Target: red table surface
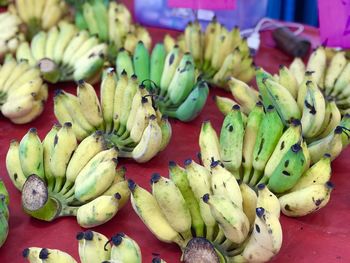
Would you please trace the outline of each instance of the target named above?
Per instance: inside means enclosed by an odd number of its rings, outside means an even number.
[[[284,235],[282,249],[272,262],[317,262],[321,263],[338,262],[350,262],[350,229],[348,225],[350,221],[350,201],[348,171],[350,149],[346,149],[332,164],[333,170],[332,180],[336,186],[328,205],[316,213],[300,218],[289,218],[282,215],[281,220]],[[0,176],[4,180],[10,194],[10,231],[7,241],[0,250],[0,262],[26,262],[21,256],[22,250],[27,247],[36,246],[60,249],[69,253],[78,260],[78,243],[75,237],[77,232],[84,230],[77,223],[75,217],[58,219],[53,222],[43,222],[27,216],[21,209],[20,192],[15,189],[7,175],[5,164],[5,158],[11,138],[20,140],[30,127],[36,127],[41,138],[48,132],[55,121],[53,110],[53,91],[57,88],[63,88],[67,91],[74,93],[76,86],[72,83],[51,85],[49,97],[44,113],[32,123],[25,125],[14,125],[4,118],[0,117]],[[218,132],[224,116],[216,108],[211,97],[216,94],[230,97],[230,94],[226,93],[219,89],[211,89],[207,104],[198,118],[190,123],[182,123],[172,119],[173,136],[169,146],[151,161],[145,164],[138,164],[130,160],[120,159],[120,165],[127,166],[127,177],[132,179],[142,186],[150,190],[149,180],[152,173],[157,172],[164,176],[168,176],[168,163],[171,159],[181,164],[185,159],[190,158],[196,159],[196,154],[199,150],[198,139],[201,123],[205,120],[210,120]],[[159,253],[163,259],[170,263],[180,261],[180,249],[174,244],[168,244],[158,241],[150,232],[134,212],[129,202],[112,220],[103,225],[92,229],[110,237],[114,234],[122,231],[137,241],[141,248],[143,261],[151,263],[152,253]],[[279,64],[289,64],[292,59],[274,48],[274,43],[269,32],[264,32],[262,36],[262,44],[255,60],[256,64],[264,67],[273,73],[277,71]],[[178,32],[161,29],[149,28],[153,38],[153,43],[159,42],[167,31],[176,36]],[[319,43],[318,31],[313,28],[306,27],[305,36],[309,37],[315,46]],[[94,86],[99,89],[99,84]]]

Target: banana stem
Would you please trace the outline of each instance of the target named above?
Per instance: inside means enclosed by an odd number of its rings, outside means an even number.
[[[122,124],[121,123],[117,132],[117,134],[119,137],[124,133],[126,129],[125,125]]]
[[[206,239],[210,240],[211,241],[213,240],[214,232],[214,226],[206,226]]]
[[[220,243],[220,248],[226,251],[227,250],[233,245],[233,242],[228,239],[226,239],[221,245]]]
[[[58,215],[59,217],[68,216],[75,216],[77,215],[77,211],[79,207],[66,206],[62,206],[62,208],[59,215]]]
[[[54,177],[50,176],[51,177],[46,177],[47,181],[47,187],[49,192],[55,191],[54,190],[55,182]]]
[[[251,171],[251,167],[247,168],[244,168],[243,182],[247,184],[249,183],[250,179]]]
[[[217,235],[213,242],[214,244],[218,245],[222,243],[224,241],[225,237],[225,236],[222,230],[221,229],[220,227]]]
[[[62,188],[66,190],[60,192],[62,193],[64,197],[68,198],[74,195],[75,189],[75,185],[74,187],[73,183],[68,183],[68,184],[66,183],[64,187]]]
[[[130,137],[130,133],[126,128],[125,131],[120,137],[121,140],[128,139],[129,135]]]
[[[258,185],[261,184],[267,184],[269,179],[269,178],[265,176],[264,175],[258,183]]]
[[[53,190],[53,192],[59,193],[60,192],[63,185],[63,182],[64,178],[62,177],[55,177],[55,186]]]
[[[191,231],[191,229],[188,230],[184,232],[181,232],[180,234],[184,240],[189,240],[193,237]]]
[[[254,172],[252,177],[249,183],[251,186],[255,186],[260,178],[263,172],[258,170],[254,169]]]

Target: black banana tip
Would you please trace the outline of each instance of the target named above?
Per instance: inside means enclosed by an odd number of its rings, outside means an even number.
[[[122,237],[125,237],[126,236],[124,232],[120,232],[116,234],[120,236]]]
[[[122,46],[119,50],[119,52],[123,52],[127,50],[123,47]]]
[[[22,252],[22,256],[25,258],[27,258],[29,256],[30,250],[29,248],[25,248]]]
[[[141,103],[143,104],[148,102],[148,99],[147,98],[143,96],[141,99]]]
[[[331,158],[331,154],[327,153],[325,153],[324,156],[324,158]]]
[[[118,201],[119,200],[121,199],[121,195],[119,193],[115,193],[114,195],[114,199],[115,197]]]
[[[47,259],[49,255],[49,252],[47,248],[43,248],[40,252],[39,254],[39,258],[45,260],[43,259]]]
[[[266,77],[265,76],[262,80],[262,83],[265,83],[266,82],[268,78]]]
[[[116,246],[118,246],[122,243],[123,237],[121,235],[117,234],[118,235],[113,236],[111,239],[112,244]]]
[[[131,78],[133,81],[137,80],[137,75],[135,74],[134,73],[131,77]]]
[[[116,164],[118,164],[118,159],[116,158],[112,158],[112,161]]]
[[[192,163],[192,159],[187,159],[184,161],[184,165],[187,166],[191,164]]]
[[[150,183],[153,184],[159,182],[159,181],[161,178],[160,174],[158,173],[154,173],[151,178]]]
[[[208,194],[204,194],[202,198],[205,203],[209,203],[208,202],[210,198],[209,194],[207,193]]]
[[[95,136],[98,136],[99,137],[103,135],[105,133],[101,130],[97,130],[96,132],[95,130]]]
[[[143,41],[141,40],[139,40],[138,43],[140,45],[144,45]]]
[[[84,239],[90,241],[92,240],[94,235],[92,231],[90,230],[89,230],[85,232],[84,235]]]
[[[291,122],[292,125],[295,126],[301,126],[301,121],[298,119],[293,119]]]
[[[305,74],[307,76],[311,76],[315,71],[306,71]]]
[[[64,93],[63,92],[61,89],[56,89],[54,92],[54,97],[58,96]]]
[[[85,81],[83,79],[79,79],[81,80],[78,80],[78,85],[80,86],[84,85]]]
[[[329,189],[333,189],[334,188],[334,184],[330,181],[326,182],[326,187]]]
[[[262,190],[265,189],[266,185],[262,183],[257,186],[258,190]]]
[[[271,111],[274,110],[275,107],[272,105],[268,105],[267,110],[267,111]]]
[[[158,257],[156,257],[152,259],[152,263],[161,263],[161,259]]]
[[[122,76],[127,76],[127,73],[125,69],[123,69],[121,73]]]
[[[337,134],[341,134],[343,131],[343,127],[341,126],[337,126],[335,129],[334,133]]]
[[[346,113],[343,118],[350,118],[350,114],[348,113]]]
[[[29,132],[32,133],[36,134],[37,133],[37,129],[35,128],[31,128],[30,127]]]
[[[312,84],[312,82],[313,81],[309,80],[307,81],[306,82],[307,87],[308,86]]]
[[[256,214],[259,218],[263,216],[265,212],[265,209],[263,207],[260,207],[256,208]]]
[[[169,161],[168,166],[171,167],[175,167],[176,166],[176,162],[174,161]]]
[[[218,161],[212,160],[211,164],[210,165],[211,168],[215,168],[216,166],[220,165],[220,162]]]
[[[137,185],[136,184],[133,180],[129,179],[128,182],[128,187],[132,193],[134,191]]]
[[[72,127],[72,123],[70,122],[65,122],[63,126],[67,128],[71,128]]]
[[[84,232],[78,232],[76,236],[77,241],[78,240],[82,240],[84,237]]]
[[[301,145],[297,143],[297,144],[292,145],[291,150],[295,153],[299,152],[302,148],[301,149]]]
[[[279,67],[279,69],[283,69],[285,66],[286,65],[280,64]]]
[[[232,106],[232,110],[240,110],[240,106],[237,104]]]
[[[151,120],[155,120],[157,118],[156,115],[152,114],[153,115],[150,115],[149,119]]]
[[[262,101],[259,100],[256,104],[256,106],[260,107],[264,106],[263,105]]]

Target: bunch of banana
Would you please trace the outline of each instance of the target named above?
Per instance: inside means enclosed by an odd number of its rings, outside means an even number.
[[[202,124],[199,140],[201,161],[207,169],[211,168],[213,160],[221,161],[225,167],[232,173],[237,180],[241,180],[253,187],[258,187],[262,184],[266,185],[269,190],[281,197],[281,203],[286,204],[292,202],[290,210],[283,210],[287,215],[302,216],[317,210],[324,206],[328,203],[332,187],[330,182],[331,170],[331,160],[337,156],[342,148],[342,133],[343,127],[337,126],[327,140],[315,141],[307,146],[302,133],[302,122],[296,119],[292,120],[289,127],[285,129],[276,109],[271,105],[265,109],[262,103],[258,102],[249,114],[246,123],[243,120],[239,105],[234,105],[230,112],[225,116],[219,137],[208,120]]]
[[[80,31],[75,25],[65,21],[60,21],[58,25],[53,27],[47,32],[41,31],[34,35],[31,42],[22,42],[19,46],[16,52],[17,60],[26,59],[31,66],[39,66],[45,80],[52,83],[63,81],[86,79],[93,81],[97,81],[100,77],[101,72],[107,51],[107,45],[99,42],[97,36],[90,36],[88,31]]]
[[[195,67],[195,63],[192,55],[188,52],[183,54],[176,44],[167,54],[163,44],[158,43],[154,48],[150,54],[142,41],[138,41],[132,58],[127,51],[122,49],[118,54],[116,61],[116,67],[120,78],[122,73],[125,70],[129,76],[136,74],[140,83],[144,84],[155,99],[156,105],[162,113],[170,117],[176,118],[182,121],[190,121],[198,116],[205,104],[209,91],[207,84],[199,76],[196,83],[197,73]]]
[[[9,230],[9,222],[8,224],[9,216],[9,211],[8,207],[9,203],[9,195],[4,183],[0,178],[0,247],[4,244],[7,238]]]
[[[239,28],[235,27],[230,31],[221,24],[214,18],[208,25],[204,32],[202,32],[201,27],[198,21],[190,22],[185,29],[183,34],[182,34],[175,40],[170,35],[166,35],[164,41],[167,51],[171,49],[176,42],[183,52],[192,52],[196,66],[202,71],[206,80],[220,87],[226,87],[226,79],[231,76],[248,83],[252,79],[255,73],[253,62],[248,45],[246,40],[241,37]]]
[[[1,59],[8,53],[14,53],[16,50],[20,42],[21,42],[25,39],[23,35],[19,33],[19,26],[21,22],[19,17],[11,11],[7,11],[5,12],[0,13],[0,29],[1,27],[0,36],[0,59]]]
[[[63,0],[16,0],[14,6],[10,8],[12,10],[20,17],[25,26],[25,29],[28,39],[32,39],[33,36],[42,30],[47,31],[54,26],[66,15],[68,10],[67,6]]]
[[[169,164],[169,178],[162,177],[158,174],[153,174],[151,179],[152,193],[138,185],[133,181],[129,179],[129,186],[131,193],[131,202],[135,211],[147,227],[159,240],[169,243],[177,243],[183,252],[182,259],[185,262],[267,262],[278,252],[282,244],[282,229],[279,221],[280,205],[277,197],[265,187],[256,192],[245,183],[239,185],[234,175],[230,172],[218,161],[212,161],[209,170],[189,158],[185,163],[185,169],[172,161]]]
[[[46,221],[52,221],[58,217],[69,216],[76,216],[79,225],[86,228],[97,226],[109,221],[125,204],[128,200],[130,195],[125,177],[125,167],[116,169],[118,153],[118,149],[114,147],[110,148],[104,137],[102,132],[98,131],[90,135],[78,144],[74,131],[74,125],[66,121],[62,126],[56,123],[41,142],[35,127],[30,129],[20,142],[12,140],[6,158],[6,166],[8,174],[16,188],[22,192],[22,207],[26,213],[35,218]]]
[[[138,162],[146,162],[155,156],[158,152],[163,150],[169,143],[171,136],[171,127],[167,118],[163,116],[158,109],[154,106],[153,95],[148,92],[144,85],[138,85],[138,81],[136,75],[132,75],[130,79],[124,69],[118,81],[113,68],[108,68],[104,75],[100,90],[100,100],[99,100],[93,87],[89,84],[81,80],[78,85],[77,92],[77,96],[58,90],[54,98],[54,111],[58,121],[62,124],[68,121],[74,123],[73,128],[74,133],[78,140],[82,140],[90,134],[97,130],[102,130],[106,140],[118,147],[120,157],[132,158]]]
[[[38,247],[28,247],[30,248],[26,248],[22,251],[22,255],[28,262],[33,263],[77,263],[77,262],[72,256],[65,252],[57,249],[44,248]]]
[[[109,43],[109,50],[108,54],[110,59],[115,59],[116,51],[123,47],[127,49],[132,54],[139,39],[143,41],[149,50],[151,46],[151,37],[146,29],[138,25],[134,25],[132,22],[132,17],[130,12],[124,4],[115,1],[95,0],[90,0],[88,1],[66,1],[75,8],[75,22],[80,30],[88,30],[91,35],[96,35],[102,42]]]
[[[0,110],[3,115],[8,118],[14,123],[19,124],[27,123],[33,120],[43,112],[45,103],[48,96],[48,89],[47,85],[43,83],[39,69],[35,67],[31,67],[26,60],[17,61],[11,57],[8,57],[0,69]]]

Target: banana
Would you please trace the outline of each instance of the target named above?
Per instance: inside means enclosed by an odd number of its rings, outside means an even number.
[[[331,91],[331,95],[333,96],[337,96],[337,95],[342,93],[342,92],[345,88],[350,82],[350,76],[349,78],[350,70],[350,63],[347,63],[342,72],[340,73],[335,82],[333,90]]]
[[[241,209],[231,201],[227,199],[222,196],[205,194],[202,200],[210,206],[210,210],[213,216],[217,221],[221,229],[224,233],[226,238],[232,242],[236,244],[241,244],[245,240],[248,235],[250,227],[249,226],[249,221],[247,217]]]
[[[58,22],[64,14],[64,10],[65,6],[63,5],[62,1],[58,2],[55,0],[47,0],[43,11],[42,22],[42,28],[46,30],[47,30],[57,24]]]
[[[293,187],[301,176],[304,170],[306,162],[304,154],[300,144],[297,143],[291,146],[280,161],[271,175],[268,182],[268,188],[274,193],[281,193],[285,192]]]
[[[77,211],[77,221],[80,226],[86,228],[90,228],[101,225],[109,221],[115,216],[118,211],[118,201],[122,196],[118,193],[113,194],[115,195],[109,196],[103,195],[98,197],[91,201],[79,207]]]
[[[97,128],[101,128],[101,126],[103,126],[104,121],[101,106],[95,91],[92,85],[89,84],[82,80],[81,79],[78,83],[77,95],[81,109],[84,115],[84,116],[91,125]]]
[[[151,181],[152,189],[152,193],[158,204],[163,214],[171,226],[175,231],[179,232],[184,239],[188,239],[192,237],[191,230],[191,215],[188,207],[180,191],[172,180],[162,177],[156,173],[152,175]]]
[[[276,146],[280,137],[281,137],[283,129],[283,124],[277,112],[274,107],[271,105],[266,108],[266,113],[262,119],[258,133],[256,139],[254,147],[253,156],[253,165],[254,171],[253,176],[250,181],[250,185],[255,185],[260,178],[266,165]]]
[[[10,78],[13,73],[13,72],[17,65],[16,60],[12,59],[5,61],[0,70],[0,85],[1,89],[5,89],[3,88],[5,85],[6,81]]]
[[[296,120],[293,120],[289,128],[283,133],[278,142],[274,150],[265,167],[264,171],[264,175],[261,181],[262,183],[266,183],[272,174],[283,157],[287,152],[290,148],[293,145],[301,141],[302,139],[302,133],[301,135],[302,128],[301,123],[299,120],[295,119]]]
[[[307,87],[307,92],[304,103],[304,107],[302,116],[301,120],[303,137],[310,138],[318,134],[323,123],[325,116],[325,112],[326,108],[325,104],[325,100],[321,92],[318,88],[313,82],[309,81],[305,83]]]
[[[107,155],[105,150],[96,155],[88,163],[80,172],[75,180],[75,184],[74,195],[76,199],[82,202],[88,201],[93,199],[99,196],[109,188],[113,182],[115,175],[115,169],[117,162],[116,157],[107,159],[101,161],[103,162],[98,162],[101,154],[103,156]],[[116,155],[116,151],[112,149],[112,154]]]
[[[257,68],[256,69],[256,81],[259,92],[263,103],[265,108],[266,108],[270,105],[273,105],[272,101],[268,93],[266,86],[263,82],[263,81],[267,82],[266,81],[267,78],[271,80],[275,81],[274,77],[263,69],[259,67]]]
[[[267,92],[273,104],[276,109],[282,120],[285,124],[289,124],[293,119],[300,119],[301,115],[298,105],[291,93],[288,91],[289,90],[278,83],[267,78],[268,79],[263,79],[263,83],[266,87]]]
[[[320,46],[311,54],[306,67],[306,71],[314,71],[314,73],[312,77],[315,82],[319,85],[321,85],[321,80],[325,70],[326,66],[326,55],[325,50],[323,46]]]
[[[68,65],[72,67],[74,67],[75,63],[82,57],[88,53],[91,49],[98,45],[98,39],[96,36],[92,36],[85,41],[80,46],[72,55],[69,60]]]
[[[42,263],[42,260],[39,258],[39,254],[42,248],[36,247],[28,247],[30,248],[25,248],[22,252],[22,256],[26,259],[31,263]]]
[[[61,251],[57,249],[52,249],[44,248],[40,251],[39,256],[40,260],[41,259],[43,263],[55,263],[59,262],[68,263],[77,263],[77,261],[71,256],[65,252]]]
[[[99,31],[100,29],[98,25],[99,21],[96,19],[99,19],[94,12],[94,6],[88,2],[85,2],[82,7],[84,18],[88,26],[89,31],[91,35],[99,35]]]
[[[35,128],[31,128],[21,140],[19,146],[19,157],[21,166],[25,177],[29,177],[30,175],[35,174],[44,180],[44,175],[43,152],[43,148],[39,137]]]
[[[109,32],[107,31],[109,30],[108,23],[108,13],[106,5],[102,2],[104,1],[95,1],[92,3],[93,15],[94,17],[97,21],[98,34],[100,39],[104,42],[108,41]]]
[[[20,61],[14,68],[7,79],[4,83],[3,86],[5,87],[3,88],[6,92],[27,70],[29,70],[30,66],[26,61],[25,61]]]
[[[248,86],[248,85],[241,81],[232,77],[230,77],[228,83],[229,88],[232,94],[238,103],[242,108],[242,110],[245,114],[249,114],[249,112],[253,109],[255,105],[258,101],[258,92]]]
[[[201,159],[203,163],[204,166],[208,169],[210,169],[210,166],[213,160],[216,161],[221,161],[220,148],[220,144],[216,132],[209,121],[206,121],[202,123],[199,139],[199,142],[201,154]]]
[[[73,25],[65,21],[61,21],[58,25],[59,32],[55,45],[53,53],[53,58],[56,64],[61,63],[64,52],[64,51],[75,34],[76,34],[77,28]]]
[[[23,124],[28,123],[32,121],[40,115],[43,111],[45,102],[43,101],[34,101],[33,104],[32,111],[27,114],[23,116],[15,118],[11,118],[10,121],[16,124]]]
[[[292,62],[289,67],[289,70],[294,76],[297,81],[297,83],[299,86],[302,82],[304,77],[303,77],[306,70],[305,65],[302,60],[298,57],[296,57]]]
[[[215,234],[217,224],[215,219],[210,211],[210,207],[204,201],[202,197],[206,194],[211,194],[211,189],[210,174],[208,170],[204,167],[200,165],[189,159],[185,161],[185,167],[189,184],[196,198],[199,203],[200,211],[202,218],[206,226],[206,235],[207,239],[212,240]]]
[[[150,61],[150,79],[154,82],[157,87],[160,87],[161,80],[165,63],[166,55],[166,51],[164,46],[166,45],[165,42],[166,37],[165,36],[164,43],[165,44],[158,43],[155,45],[152,51]]]
[[[147,49],[142,41],[139,41],[136,46],[134,51],[133,58],[133,62],[135,74],[136,74],[140,83],[144,83],[142,82],[150,79],[150,55]],[[149,87],[148,82],[145,86]]]
[[[113,244],[111,250],[111,255],[110,260],[114,260],[122,262],[139,263],[143,262],[142,261],[142,257],[140,248],[136,242],[124,233],[118,233],[111,238],[111,243]]]
[[[6,156],[6,166],[7,172],[11,180],[17,189],[21,191],[24,184],[26,180],[26,176],[25,176],[21,167],[19,151],[19,142],[15,140],[10,141],[10,146]]]
[[[192,227],[194,229],[196,236],[204,236],[204,223],[201,217],[199,205],[190,187],[189,182],[187,178],[187,174],[185,170],[174,162],[170,160],[169,165],[169,176],[178,188],[180,191],[186,203],[191,215]]]
[[[241,166],[242,160],[242,156],[244,133],[244,126],[240,109],[239,105],[235,105],[232,109],[226,116],[223,122],[220,134],[220,154],[223,164],[227,170],[234,174],[237,179],[241,178],[240,177],[239,170]]]
[[[281,65],[279,69],[279,81],[278,79],[279,84],[287,89],[294,98],[297,98],[298,90],[298,82],[296,78],[290,69],[283,65]],[[299,74],[304,74],[304,72],[300,72]]]
[[[282,245],[282,229],[279,221],[277,217],[267,211],[262,207],[258,207],[256,210],[256,217],[253,231],[242,253],[243,262],[268,262],[272,257],[278,253]]]
[[[55,177],[55,190],[56,192],[60,191],[63,185],[65,179],[66,171],[69,161],[71,157],[77,146],[77,141],[76,137],[72,128],[72,124],[68,122],[63,124],[62,128],[60,128],[54,138],[53,145],[52,153],[50,157],[50,171],[53,177]]]
[[[76,178],[80,172],[86,165],[89,161],[99,153],[103,151],[107,150],[107,145],[105,140],[101,131],[97,131],[86,138],[78,145],[73,154],[68,164],[66,171],[66,181],[72,184],[74,183]]]
[[[164,114],[161,118],[160,124],[159,124],[162,134],[162,139],[161,144],[159,150],[160,151],[166,150],[165,149],[170,142],[172,134],[172,129],[170,123],[168,119]]]
[[[82,263],[88,263],[101,262],[110,258],[111,247],[106,245],[109,241],[107,237],[100,233],[93,231],[89,230],[84,232],[79,232],[76,237],[78,241],[78,245],[79,257]]]
[[[124,128],[126,127],[132,104],[133,98],[137,92],[138,90],[138,79],[136,75],[132,75],[128,82],[128,83],[124,91],[122,99],[122,103],[120,107],[120,113],[119,117],[120,125]]]
[[[341,120],[341,114],[337,106],[335,101],[333,100],[329,101],[329,99],[326,103],[325,115],[324,120],[322,126],[319,131],[319,132],[316,137],[316,139],[324,138],[325,137],[334,130]]]
[[[176,105],[184,101],[190,93],[195,83],[195,70],[193,62],[193,56],[189,53],[185,53],[182,58],[180,62],[168,87],[168,92],[169,98],[172,104]]]
[[[257,187],[258,193],[257,198],[257,202],[256,207],[262,207],[271,214],[277,217],[278,219],[280,216],[280,209],[281,211],[279,200],[274,193],[271,192],[265,184],[259,184]]]
[[[28,42],[22,42],[18,47],[16,52],[16,56],[17,60],[27,60],[30,66],[34,66],[37,64],[34,58]]]
[[[131,110],[127,125],[127,129],[130,130],[130,138],[135,142],[140,142],[141,139],[144,131],[148,124],[147,107],[153,108],[151,107],[153,106],[149,105],[151,102],[147,97],[143,97],[141,98],[138,96],[134,96]],[[130,121],[132,115],[131,114],[134,110],[135,114],[134,115],[134,120],[132,124],[128,124],[132,121]],[[138,101],[139,103],[141,99],[141,102],[139,106],[134,106]],[[133,109],[136,108],[135,110]]]
[[[305,98],[307,94],[307,87],[306,83],[307,83],[310,81],[312,81],[313,77],[312,77],[314,73],[313,71],[306,71],[304,75],[304,78],[302,82],[299,86],[297,101],[299,108],[302,111],[304,108]]]
[[[161,145],[162,139],[162,132],[157,122],[156,116],[154,115],[150,115],[149,120],[147,127],[145,129],[140,141],[136,147],[132,150],[131,155],[134,160],[140,163],[146,162],[148,161],[156,155],[159,151]]]
[[[256,141],[260,125],[262,120],[264,116],[264,109],[263,105],[261,101],[258,101],[248,116],[248,118],[244,133],[242,153],[243,180],[246,183],[248,183],[251,175],[253,164],[253,156],[254,148]],[[253,214],[255,215],[255,209]]]
[[[12,100],[14,101],[26,96],[34,96],[31,94],[38,94],[42,88],[43,82],[41,78],[36,78],[19,86],[11,88],[10,86],[10,89],[8,93],[7,102]]]
[[[76,33],[67,46],[63,54],[62,58],[62,62],[68,65],[70,64],[70,60],[74,55],[84,44],[84,43],[88,41],[89,37],[89,36],[88,32],[84,30],[85,31],[80,31]],[[55,39],[55,36],[53,36],[52,39]]]
[[[282,212],[284,214],[291,217],[297,217],[304,216],[320,209],[326,205],[329,201],[331,192],[334,186],[330,181],[323,184],[314,184],[298,190],[286,194],[279,198],[280,203]]]
[[[241,183],[240,185],[240,189],[242,197],[242,208],[249,221],[251,229],[253,225],[254,224],[256,212],[255,212],[257,205],[257,195],[255,191],[248,185],[245,183]]]
[[[337,126],[329,135],[321,139],[317,140],[313,142],[308,145],[308,149],[310,154],[311,160],[311,164],[313,164],[319,161],[323,156],[323,155],[327,153],[331,155],[331,159],[334,160],[340,153],[342,149],[342,137],[343,129],[341,126]]]
[[[175,45],[172,50],[168,53],[165,59],[163,71],[162,76],[160,82],[160,96],[165,96],[168,91],[168,88],[170,84],[171,83],[177,68],[179,64],[181,59],[179,47]]]
[[[125,204],[128,202],[130,195],[130,191],[128,187],[128,182],[127,182],[124,177],[123,181],[118,182],[114,182],[102,195],[106,195],[110,196],[116,194],[114,193],[119,193],[120,197],[120,198],[118,201],[118,210],[119,210],[126,205]]]
[[[345,56],[345,52],[337,52],[332,58],[327,69],[325,77],[325,91],[327,95],[331,94],[334,87],[335,83],[347,64],[347,60]]]
[[[35,98],[36,94],[29,94],[29,95],[18,98],[14,100],[8,101],[5,102],[1,107],[1,113],[6,117],[12,119],[23,117],[31,112],[34,106]]]
[[[125,70],[123,70],[123,71],[119,77],[119,80],[117,81],[116,88],[114,96],[113,118],[114,120],[114,130],[118,130],[120,123],[119,124],[119,119],[121,115],[121,111],[122,107],[124,94],[128,85],[128,78],[127,74]]]
[[[228,55],[223,62],[222,66],[220,68],[215,74],[212,79],[212,82],[219,85],[220,86],[226,86],[227,79],[232,75],[236,76],[235,71],[238,68],[242,58],[240,53],[238,49],[235,49],[232,53],[228,54]],[[237,75],[236,79],[240,80]]]
[[[133,208],[136,213],[141,219],[150,231],[160,240],[164,242],[170,243],[175,242],[181,247],[184,245],[182,239],[179,235],[170,225],[162,213],[160,208],[155,198],[149,192],[138,185],[133,181],[129,179],[129,188],[131,192],[131,203]]]
[[[38,61],[45,57],[45,49],[47,37],[47,33],[43,31],[40,31],[39,33],[34,36],[31,42],[31,48],[32,54],[35,60]]]
[[[331,157],[329,154],[325,154],[322,158],[307,170],[300,178],[294,186],[290,191],[293,192],[299,190],[300,190],[309,186],[317,184],[324,184],[330,180],[331,176]]]
[[[132,60],[127,50],[123,48],[121,48],[118,53],[118,54],[116,58],[116,63],[115,61],[118,77],[120,77],[123,71],[126,71],[127,75],[130,76],[134,75],[135,74],[134,72]]]
[[[218,196],[222,196],[234,203],[238,208],[242,209],[242,203],[243,201],[239,185],[235,177],[228,170],[221,166],[218,161],[214,161],[211,165],[211,183],[213,194]]]
[[[213,97],[213,98],[217,107],[222,114],[226,116],[231,110],[233,106],[237,105],[240,106],[238,103],[231,99],[226,97],[222,97],[217,95]]]

